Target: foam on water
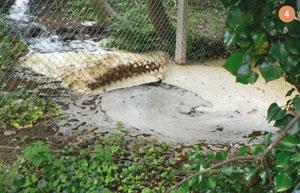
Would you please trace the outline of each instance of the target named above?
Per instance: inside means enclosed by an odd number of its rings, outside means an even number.
[[[30,0],[16,0],[14,4],[10,9],[9,14],[6,18],[10,21],[9,24],[12,29],[20,29],[18,31],[22,37],[23,41],[27,44],[30,50],[34,52],[45,53],[64,52],[77,51],[90,52],[101,51],[105,50],[99,46],[98,47],[98,43],[90,39],[86,40],[69,40],[65,41],[58,35],[52,32],[50,33],[51,29],[47,29],[44,25],[36,22],[30,14],[29,6],[30,4]],[[24,31],[31,28],[38,28],[42,30],[42,33],[38,37],[30,38],[24,36]],[[91,26],[95,24],[95,22],[85,21],[87,22],[82,22],[82,26]]]
[[[16,21],[23,22],[28,22],[30,21],[29,10],[29,4],[30,0],[16,0],[15,4],[12,6],[9,12],[9,18]]]

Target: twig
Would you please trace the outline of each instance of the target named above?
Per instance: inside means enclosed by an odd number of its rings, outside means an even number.
[[[300,187],[300,183],[298,183],[292,192],[294,192],[298,191]]]
[[[281,132],[272,142],[269,146],[260,156],[262,157],[266,157],[269,152],[282,140],[280,139],[283,139],[289,131],[300,119],[300,115],[298,115],[292,119],[289,123]]]
[[[199,176],[223,166],[228,164],[231,163],[238,162],[240,161],[247,162],[255,160],[257,160],[257,156],[244,156],[242,157],[237,157],[220,162],[204,170],[198,172],[182,180],[174,186],[167,191],[166,193],[169,193],[174,190],[174,189],[179,187],[188,181],[197,176]]]
[[[21,150],[21,148],[20,147],[16,147],[4,146],[0,145],[0,149],[10,149],[17,150]]]
[[[262,162],[264,168],[268,174],[269,178],[272,188],[273,192],[276,193],[276,189],[275,189],[271,174],[270,169],[266,161],[266,157],[279,142],[286,136],[289,131],[300,119],[300,115],[298,115],[292,119],[289,123],[281,132],[271,143],[268,147],[268,148],[264,150],[261,154],[254,156],[245,156],[228,159],[222,162],[220,162],[202,171],[200,171],[185,178],[166,191],[166,193],[169,193],[175,189],[181,186],[188,181],[197,176],[199,176],[203,175],[208,172],[216,169],[225,165],[235,162],[244,161],[248,162],[253,161],[261,161],[261,164]]]
[[[272,178],[273,178],[271,170],[269,166],[266,158],[265,158],[261,160],[261,165],[262,163],[263,167],[265,170],[268,176],[269,182],[272,188],[273,193],[277,193],[274,183]]]

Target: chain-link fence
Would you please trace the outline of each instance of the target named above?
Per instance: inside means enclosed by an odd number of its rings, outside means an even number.
[[[1,51],[0,64],[2,68],[9,68],[16,65],[28,68],[35,72],[60,81],[66,86],[81,92],[103,88],[108,84],[142,74],[149,74],[148,79],[160,79],[157,73],[166,65],[169,59],[174,57],[176,37],[177,9],[178,0],[5,0],[0,2],[1,21],[1,33],[0,37]],[[187,58],[191,60],[198,60],[223,56],[224,52],[223,41],[224,22],[226,13],[220,1],[216,0],[188,0],[188,21]],[[145,82],[145,78],[136,82]]]

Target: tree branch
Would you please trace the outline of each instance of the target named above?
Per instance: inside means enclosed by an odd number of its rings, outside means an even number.
[[[216,164],[202,171],[200,171],[182,180],[174,186],[167,191],[166,193],[169,193],[174,190],[174,189],[179,187],[188,181],[197,176],[199,176],[223,166],[231,163],[243,161],[244,162],[249,162],[255,160],[257,160],[257,156],[245,156],[241,157],[237,157],[230,159],[224,161]]]
[[[268,176],[269,182],[272,188],[273,193],[277,193],[273,180],[273,178],[271,170],[269,166],[266,158],[261,160],[261,165],[262,163],[263,167],[265,170]]]
[[[18,150],[22,150],[20,149],[22,148],[18,147],[4,146],[0,145],[0,149],[5,149]]]
[[[300,115],[298,115],[294,117],[289,123],[281,132],[277,137],[276,135],[276,137],[269,146],[260,156],[262,157],[266,157],[269,152],[286,136],[289,131],[300,119]]]
[[[254,161],[261,161],[261,164],[262,162],[264,168],[268,174],[269,178],[272,188],[273,192],[276,193],[276,192],[269,167],[266,161],[266,157],[279,142],[286,136],[289,131],[300,119],[300,115],[297,115],[292,119],[286,127],[282,130],[280,134],[276,136],[268,147],[268,148],[264,150],[261,154],[254,156],[245,156],[228,159],[222,162],[220,162],[202,171],[200,171],[185,178],[166,191],[166,193],[169,193],[179,187],[186,183],[188,181],[197,176],[199,176],[203,175],[208,172],[228,164],[241,161],[247,162]]]

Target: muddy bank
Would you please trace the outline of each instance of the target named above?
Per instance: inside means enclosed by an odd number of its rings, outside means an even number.
[[[259,136],[276,130],[265,122],[267,107],[273,102],[281,104],[286,100],[284,96],[291,86],[281,79],[266,85],[261,78],[257,84],[247,86],[236,84],[233,77],[222,68],[223,60],[199,64],[180,66],[171,63],[165,55],[161,53],[140,54],[125,52],[108,51],[100,47],[98,42],[91,40],[78,40],[76,36],[69,39],[51,32],[56,28],[47,29],[52,20],[43,24],[36,23],[37,19],[27,11],[29,2],[34,3],[34,1],[20,0],[12,10],[8,17],[11,21],[11,27],[26,29],[33,27],[42,28],[41,34],[34,37],[23,37],[23,41],[28,45],[31,52],[20,60],[21,67],[17,67],[14,71],[3,74],[1,80],[4,84],[2,88],[4,92],[19,89],[25,89],[29,91],[54,102],[59,107],[61,115],[53,119],[59,133],[67,135],[82,131],[88,131],[94,134],[117,131],[116,124],[124,123],[124,132],[132,136],[150,136],[161,141],[177,145],[188,145],[200,143],[220,144],[243,143],[249,142],[249,137],[255,134]],[[68,34],[72,28],[62,30]],[[165,69],[160,71],[161,66]]]
[[[43,96],[57,103],[60,109],[61,115],[55,119],[60,133],[72,135],[73,132],[82,131],[89,131],[96,134],[106,132],[115,132],[117,123],[123,123],[127,134],[133,136],[151,136],[161,141],[178,145],[182,144],[187,145],[200,143],[221,144],[248,143],[251,136],[255,135],[260,136],[267,133],[277,131],[265,120],[268,107],[273,101],[283,105],[286,101],[285,94],[292,87],[282,79],[266,84],[262,78],[254,85],[243,85],[235,83],[235,78],[222,68],[223,60],[219,60],[206,63],[183,66],[172,64],[168,65],[162,75],[162,79],[151,80],[142,75],[146,79],[134,86],[125,81],[122,88],[102,93],[80,94],[60,85],[63,81],[58,81],[45,75],[35,75],[29,70],[19,70],[19,75],[27,80],[32,81],[39,85],[37,91]],[[11,87],[22,86],[20,82],[13,84],[14,81],[8,81]],[[128,79],[135,82],[137,78],[133,77]],[[25,80],[24,85],[28,85]]]
[[[71,134],[75,131],[91,131],[95,133],[110,132],[116,131],[116,124],[122,121],[128,135],[137,136],[137,135],[152,136],[159,140],[173,144],[183,144],[187,145],[199,143],[221,144],[247,143],[252,135],[260,136],[268,132],[273,132],[277,130],[265,121],[267,109],[271,102],[277,102],[282,105],[286,100],[285,93],[292,87],[283,80],[275,81],[267,84],[261,79],[254,85],[247,86],[235,83],[234,77],[222,68],[223,60],[219,60],[197,65],[180,66],[172,64],[167,66],[161,80],[154,80],[145,84],[140,83],[134,86],[124,84],[122,89],[118,89],[100,94],[79,94],[60,86],[61,82],[45,76],[39,75],[36,81],[53,82],[52,92],[57,91],[54,95],[45,93],[44,95],[57,103],[61,110],[61,116],[54,119],[62,134]],[[133,82],[137,79],[133,77],[129,79]],[[26,76],[30,79],[32,75]]]
[[[46,121],[43,121],[36,125],[31,129],[16,130],[13,128],[7,128],[3,130],[1,128],[0,135],[0,161],[5,161],[1,163],[3,163],[7,165],[11,164],[16,159],[20,152],[22,147],[23,147],[28,144],[32,143],[38,140],[48,141],[54,137],[58,129],[54,123],[49,120]]]
[[[235,109],[229,110],[225,108],[222,110],[216,110],[215,104],[209,99],[205,99],[193,92],[176,86],[165,84],[160,82],[151,84],[142,85],[116,90],[98,95],[89,95],[79,98],[71,104],[64,114],[70,114],[69,121],[63,117],[61,129],[62,132],[73,132],[68,128],[74,128],[77,130],[93,130],[93,132],[109,132],[114,131],[115,126],[118,122],[122,122],[127,129],[128,134],[133,135],[144,135],[153,136],[161,141],[178,145],[183,144],[188,145],[201,143],[218,144],[245,143],[249,141],[249,135],[256,131],[270,132],[274,131],[271,126],[266,123],[263,118],[256,115],[252,116],[239,109]]]
[[[87,125],[93,130],[97,132],[108,131],[119,121],[124,123],[129,133],[136,135],[144,134],[154,136],[160,140],[175,144],[216,143],[222,144],[239,143],[248,143],[251,136],[259,136],[267,133],[276,131],[271,124],[267,124],[266,119],[267,109],[272,102],[276,102],[280,104],[285,104],[286,98],[284,97],[286,93],[292,86],[282,79],[267,84],[261,77],[255,85],[243,85],[235,83],[235,78],[229,73],[222,68],[224,60],[218,60],[205,63],[186,66],[169,65],[164,73],[162,81],[154,84],[147,84],[116,90],[98,95],[87,95],[80,98],[71,105],[69,110],[72,112],[81,112],[73,115],[73,123],[75,128],[80,129]]]

